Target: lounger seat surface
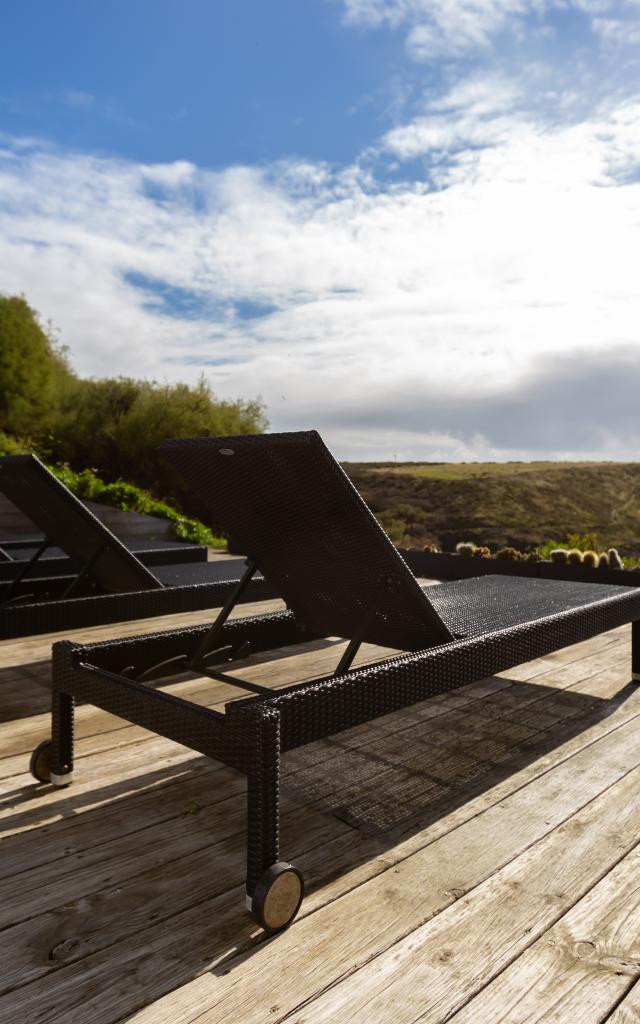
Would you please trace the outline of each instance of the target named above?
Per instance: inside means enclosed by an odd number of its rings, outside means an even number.
[[[631,608],[638,604],[638,592],[619,586],[527,578],[496,576],[484,576],[458,581],[453,581],[425,588],[426,593],[436,611],[456,638],[479,636],[550,616],[594,607],[599,604],[624,599]]]
[[[207,562],[207,548],[200,545],[178,542],[157,542],[147,541],[143,547],[138,542],[130,544],[129,549],[145,566],[201,562]],[[30,570],[28,575],[31,579],[35,576],[61,577],[73,573],[73,562],[66,556],[61,548],[54,546],[45,550],[38,560],[35,572]],[[5,549],[9,557],[0,561],[0,581],[10,581],[26,565],[37,552],[38,547],[16,547]]]
[[[206,562],[180,563],[173,565],[154,565],[153,570],[163,588],[173,588],[218,582],[235,581],[241,577],[245,566],[245,559],[235,558]],[[58,591],[75,578],[67,574],[54,577],[39,575],[28,577],[21,585],[26,592],[33,588],[37,592],[48,592],[53,599],[55,595],[54,588]],[[46,572],[46,565],[40,566],[40,574]]]
[[[166,539],[140,538],[132,537],[126,541],[126,546],[135,554],[141,554],[148,551],[158,551],[162,550],[171,553],[181,553],[186,550],[195,549],[201,551],[203,546],[185,541]],[[14,560],[30,559],[44,539],[44,536],[31,537],[18,541],[10,539],[0,540],[0,547],[7,551]],[[42,556],[43,560],[54,558],[66,557],[62,548],[54,545],[46,549]]]
[[[205,563],[194,563],[171,565],[160,565],[154,566],[154,573],[164,586],[177,586],[211,582],[212,580],[223,581],[239,580],[244,570],[245,559],[241,558],[223,559]]]

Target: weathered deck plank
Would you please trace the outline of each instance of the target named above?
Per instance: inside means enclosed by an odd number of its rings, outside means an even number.
[[[623,998],[640,975],[640,944],[638,936],[638,919],[640,915],[640,888],[637,883],[640,866],[640,850],[638,846],[620,862],[563,917],[478,996],[450,1020],[452,1024],[474,1024],[479,1020],[490,1020],[498,1024],[553,1024],[571,1021],[580,1024],[606,1019],[609,1009]]]
[[[0,644],[0,819],[0,954],[6,967],[0,982],[0,1019],[53,1023],[114,1024],[125,1019],[141,1024],[362,1021],[378,1024],[424,1021],[546,1021],[627,1023],[638,1018],[638,944],[624,911],[632,906],[640,800],[640,693],[629,684],[629,630],[622,628],[346,734],[334,748],[311,749],[288,769],[294,795],[284,795],[283,854],[300,864],[311,886],[300,917],[288,932],[267,943],[241,910],[244,863],[244,783],[240,775],[87,705],[78,709],[78,782],[66,792],[35,786],[25,770],[28,753],[47,731],[48,651],[60,634]],[[419,816],[387,833],[366,834],[332,811],[331,777],[352,763],[351,806],[388,789],[392,801],[408,771],[425,802]],[[239,670],[273,687],[322,673],[335,663],[340,646],[319,644],[278,659],[257,655]],[[126,635],[210,620],[211,612],[69,632],[74,639]],[[210,706],[220,706],[239,691],[211,680],[175,678],[166,689]],[[594,943],[595,956],[574,955],[581,942]],[[362,660],[374,660],[381,652],[369,648]],[[530,983],[537,973],[547,984]]]

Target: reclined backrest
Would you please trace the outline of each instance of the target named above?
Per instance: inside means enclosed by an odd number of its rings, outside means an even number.
[[[111,592],[131,591],[157,588],[161,586],[157,579],[86,506],[73,495],[66,486],[53,475],[35,455],[0,457],[0,490],[56,545],[63,549],[70,558],[75,569],[79,571],[100,548],[104,549],[91,567],[89,574],[103,590]],[[42,568],[46,572],[46,561]]]
[[[212,522],[232,535],[235,543],[258,567],[304,624],[323,635],[352,638],[355,634],[370,642],[406,650],[416,650],[449,641],[451,636],[414,577],[316,431],[305,432],[165,441],[159,449],[211,510]],[[363,635],[358,632],[365,616],[376,609]]]

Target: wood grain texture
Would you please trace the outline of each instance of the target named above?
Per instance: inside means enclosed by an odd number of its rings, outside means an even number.
[[[554,1022],[638,1021],[638,950],[634,932],[640,803],[640,691],[629,685],[630,629],[625,627],[341,735],[340,745],[304,748],[300,761],[285,762],[283,853],[302,868],[309,886],[300,917],[288,931],[268,942],[243,911],[245,780],[236,773],[90,706],[78,707],[78,782],[67,791],[35,785],[25,769],[29,751],[48,731],[48,651],[61,634],[0,643],[0,858],[0,1020],[55,1024],[135,1024],[370,1022]],[[350,778],[349,800],[395,797],[408,747],[434,771],[434,803],[388,834],[367,835],[331,811],[327,780],[344,769],[343,746],[363,762],[362,776]],[[255,656],[237,669],[274,688],[320,674],[333,666],[342,646],[332,643]],[[178,677],[163,684],[168,691],[219,708],[239,691],[207,679]],[[159,628],[157,619],[69,633],[75,639],[132,635]],[[166,617],[160,628],[211,621],[211,612]],[[365,761],[385,754],[381,769],[370,770]],[[360,656],[373,661],[385,652],[370,648]],[[243,606],[242,615],[266,606]]]
[[[637,847],[614,868],[580,901],[477,997],[451,1019],[452,1024],[560,1024],[570,1021],[580,1024],[606,1019],[608,1010],[628,992],[640,975],[640,935],[637,927],[640,914],[640,887],[637,882],[640,866],[640,851]]]

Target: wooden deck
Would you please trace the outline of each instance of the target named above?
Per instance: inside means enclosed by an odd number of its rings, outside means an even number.
[[[267,941],[243,911],[245,783],[236,773],[87,705],[78,709],[77,782],[66,791],[35,784],[27,772],[29,751],[48,733],[48,659],[51,642],[63,635],[0,642],[0,1020],[5,1024],[114,1024],[123,1020],[144,1024],[371,1024],[541,1022],[629,1024],[640,1020],[640,695],[630,683],[630,630],[622,629],[292,754],[285,764],[282,854],[303,868],[309,889],[299,918],[287,932]],[[326,643],[250,661],[253,679],[274,686],[321,673],[335,663],[338,645]],[[239,694],[222,683],[182,678],[166,688],[212,706]],[[71,633],[76,638],[122,635],[211,618],[201,613]]]

